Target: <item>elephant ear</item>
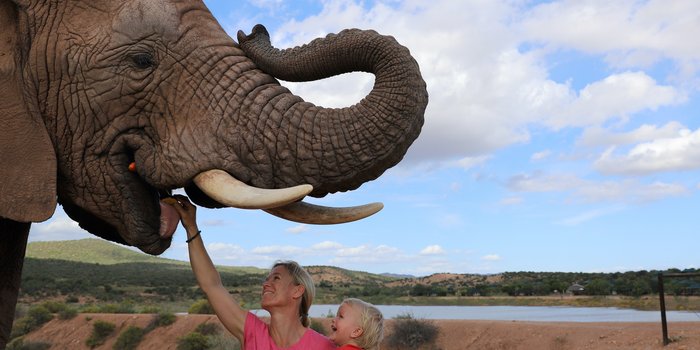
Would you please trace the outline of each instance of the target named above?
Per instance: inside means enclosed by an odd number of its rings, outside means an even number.
[[[0,213],[0,217],[20,222],[38,222],[46,220],[52,215],[56,207],[56,156],[47,129],[38,113],[32,113],[23,93],[21,65],[24,50],[18,29],[18,11],[16,3],[5,0],[0,0]]]

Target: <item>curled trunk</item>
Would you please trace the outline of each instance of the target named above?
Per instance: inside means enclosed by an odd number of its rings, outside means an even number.
[[[354,71],[373,73],[376,79],[372,91],[360,102],[352,106],[338,109],[321,107],[305,102],[274,85],[259,87],[252,99],[266,98],[267,101],[259,112],[267,125],[273,125],[278,135],[261,134],[263,138],[248,142],[265,144],[263,157],[270,157],[268,165],[274,168],[272,186],[281,187],[305,183],[311,184],[314,188],[310,195],[320,197],[330,193],[355,189],[365,182],[375,179],[402,159],[411,143],[416,139],[423,124],[423,116],[428,100],[426,86],[416,62],[405,47],[401,46],[393,37],[379,35],[375,32],[352,29],[315,40],[306,45],[281,51],[271,46],[269,35],[263,26],[257,25],[249,37],[239,32],[240,46],[262,71],[282,80],[299,82],[316,80]],[[261,182],[260,186],[271,186]]]

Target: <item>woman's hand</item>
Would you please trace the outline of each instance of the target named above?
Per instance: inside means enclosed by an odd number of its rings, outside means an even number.
[[[180,216],[182,225],[188,233],[188,237],[197,233],[199,229],[198,228],[196,220],[196,206],[192,204],[186,196],[180,195],[175,195],[172,197],[166,198],[161,201],[172,206],[173,206]]]

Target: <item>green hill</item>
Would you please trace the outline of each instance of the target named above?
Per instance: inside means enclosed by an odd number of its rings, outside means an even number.
[[[89,239],[58,241],[29,242],[27,246],[26,257],[35,259],[50,260],[57,260],[104,265],[110,265],[136,263],[169,264],[184,266],[189,269],[189,262],[170,259],[149,255],[131,248],[104,240],[103,239]],[[257,274],[264,273],[268,270],[254,267],[242,266],[238,267],[226,266],[217,266],[220,272],[225,272],[235,274]]]
[[[185,262],[153,256],[141,252],[132,250],[124,246],[99,239],[84,239],[80,240],[33,242],[28,243],[26,257],[40,259],[51,259],[107,265],[142,262],[176,264],[189,264]]]

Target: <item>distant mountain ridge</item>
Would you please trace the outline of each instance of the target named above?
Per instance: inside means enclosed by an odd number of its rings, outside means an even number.
[[[421,277],[412,277],[354,271],[332,266],[310,266],[305,266],[317,285],[317,303],[338,303],[346,296],[360,296],[375,303],[422,302],[437,303],[433,297],[448,297],[441,302],[450,303],[463,303],[462,296],[495,296],[489,302],[500,303],[498,296],[542,296],[559,295],[574,283],[582,284],[589,295],[607,295],[613,292],[617,295],[641,296],[656,293],[655,285],[649,281],[656,281],[658,273],[691,273],[690,277],[669,282],[665,288],[669,294],[700,295],[700,276],[696,277],[697,269],[669,269],[665,271],[630,271],[621,273],[547,272],[522,271],[493,274],[473,274],[439,273]],[[201,295],[188,262],[151,256],[98,238],[71,241],[29,242],[23,270],[21,293],[28,299],[52,295],[78,295],[105,301],[118,301],[127,298],[152,302],[193,300]],[[217,266],[223,285],[251,308],[258,308],[261,282],[268,272],[268,268],[223,266]],[[649,308],[646,304],[637,307]]]

